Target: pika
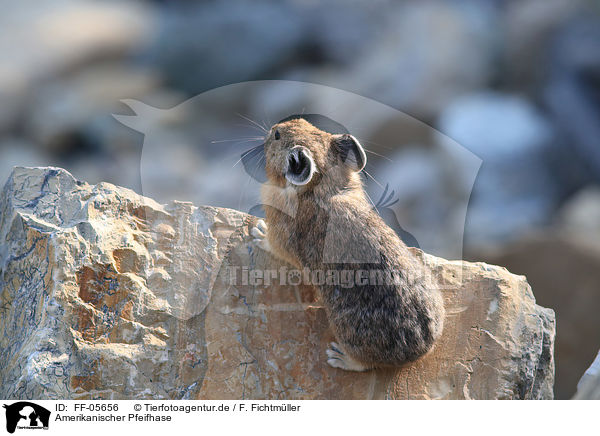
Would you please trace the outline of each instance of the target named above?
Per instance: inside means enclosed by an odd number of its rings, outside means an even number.
[[[266,216],[251,231],[256,243],[263,249],[299,268],[311,271],[355,273],[356,281],[349,287],[333,281],[319,284],[318,289],[336,340],[326,351],[328,365],[350,371],[363,371],[380,367],[395,367],[416,359],[430,351],[443,330],[444,308],[441,293],[428,270],[372,208],[365,193],[360,174],[366,163],[366,154],[358,140],[350,134],[333,134],[321,130],[302,118],[287,119],[273,126],[265,137],[264,150],[266,181],[260,189]]]

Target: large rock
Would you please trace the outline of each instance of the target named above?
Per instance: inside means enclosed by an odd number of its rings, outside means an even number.
[[[430,267],[444,286],[447,315],[443,337],[429,355],[400,369],[353,373],[331,368],[325,362],[325,348],[333,337],[314,288],[303,286],[253,286],[244,283],[244,269],[272,269],[281,267],[265,253],[252,247],[248,231],[256,218],[236,211],[176,202],[164,206],[125,189],[103,183],[93,186],[76,180],[67,172],[57,168],[16,168],[5,187],[0,202],[0,397],[19,399],[93,398],[280,399],[367,399],[552,398],[554,322],[554,311],[537,306],[525,278],[483,263],[450,262],[414,251]]]

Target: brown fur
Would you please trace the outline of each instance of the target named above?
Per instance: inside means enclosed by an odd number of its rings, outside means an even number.
[[[313,270],[349,269],[356,270],[393,270],[402,273],[399,285],[356,285],[350,288],[328,285],[320,286],[320,292],[333,330],[343,351],[365,368],[396,366],[419,357],[430,350],[442,330],[444,311],[441,295],[431,277],[430,273],[372,208],[365,195],[358,170],[350,159],[344,162],[344,155],[340,147],[340,136],[321,131],[303,119],[295,119],[273,126],[266,139],[265,146],[267,182],[262,186],[262,197],[266,213],[267,239],[273,253],[296,266]],[[290,150],[296,145],[309,150],[317,170],[308,183],[299,187],[287,181],[284,175]],[[281,139],[275,140],[275,130]]]

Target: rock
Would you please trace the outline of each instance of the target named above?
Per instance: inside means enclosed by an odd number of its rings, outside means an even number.
[[[352,373],[330,368],[325,362],[325,347],[333,339],[324,311],[313,288],[306,286],[280,286],[276,281],[267,286],[244,281],[244,270],[274,270],[283,266],[252,246],[248,230],[257,218],[236,211],[177,202],[161,205],[129,190],[104,183],[93,186],[75,179],[67,172],[57,168],[16,168],[5,186],[0,201],[0,397],[19,399],[152,399],[309,399],[552,398],[554,322],[553,310],[538,307],[526,279],[497,266],[440,259],[415,249],[414,254],[431,268],[444,287],[447,316],[443,337],[430,354],[399,369]]]
[[[0,139],[0,184],[7,180],[15,166],[29,166],[48,165],[51,161],[50,156],[34,144],[21,138],[11,137]]]

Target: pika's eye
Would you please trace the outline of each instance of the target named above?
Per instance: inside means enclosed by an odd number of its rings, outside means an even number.
[[[278,130],[275,130],[274,137],[275,140],[279,140],[280,138],[280,134]]]

